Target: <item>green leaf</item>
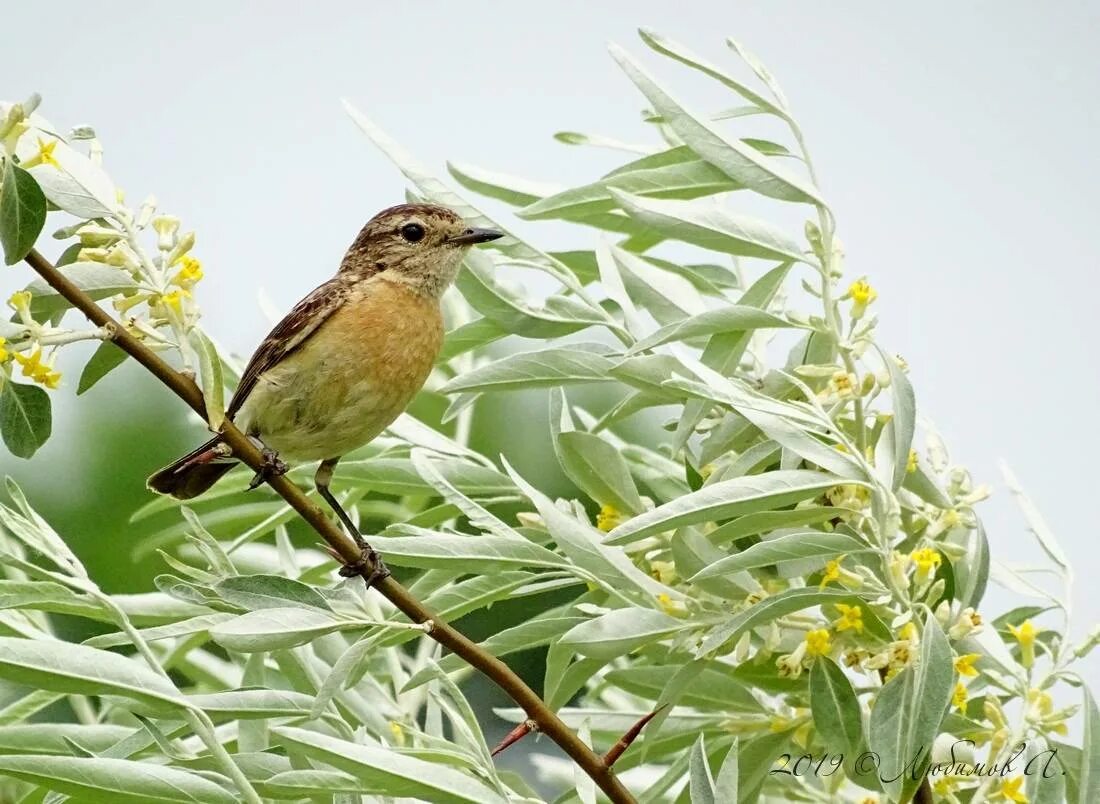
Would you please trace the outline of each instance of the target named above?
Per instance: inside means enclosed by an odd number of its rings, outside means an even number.
[[[752,337],[753,332],[738,332],[713,335],[709,340],[700,358],[700,362],[724,375],[731,373],[738,365]],[[739,305],[766,309],[779,291],[791,267],[791,263],[785,263],[767,272],[751,285],[738,300]],[[673,447],[676,452],[686,443],[712,406],[706,400],[691,401],[685,405],[674,435]]]
[[[305,583],[280,576],[259,574],[224,578],[213,587],[219,597],[229,603],[249,611],[274,608],[284,608],[292,605],[327,611],[331,611],[331,606],[321,594]]]
[[[701,72],[717,80],[763,111],[786,119],[790,119],[785,111],[746,85],[693,54],[678,43],[664,37],[652,29],[642,28],[639,31],[640,38],[655,51]]]
[[[612,55],[673,131],[701,157],[724,172],[731,178],[760,194],[776,199],[825,205],[818,191],[808,182],[778,166],[749,146],[728,137],[709,121],[688,111],[641,69],[625,51],[614,45],[610,48]]]
[[[952,696],[954,681],[953,654],[946,637],[935,618],[929,614],[925,619],[919,662],[905,668],[882,687],[871,710],[868,746],[882,758],[878,769],[885,790],[894,800],[907,800],[919,783],[923,769],[928,764],[930,748],[939,731]]]
[[[222,371],[222,361],[212,341],[200,329],[196,328],[191,331],[192,344],[199,360],[200,376],[208,425],[213,432],[219,431],[225,419],[224,382]]]
[[[700,662],[693,670],[689,684],[677,692],[677,700],[685,705],[706,709],[732,709],[749,712],[761,712],[761,706],[752,695],[750,685],[743,683],[732,674],[732,669],[725,664]],[[665,664],[644,665],[636,664],[608,671],[604,677],[607,682],[631,694],[654,700],[667,700],[667,695],[673,680],[685,665]],[[646,734],[652,734],[652,727],[647,727]]]
[[[806,260],[798,243],[772,224],[747,216],[734,214],[722,207],[709,202],[647,199],[612,190],[613,197],[629,215],[667,237],[714,251],[747,257],[802,262]]]
[[[308,607],[264,608],[241,615],[231,620],[219,624],[210,631],[211,637],[225,648],[244,653],[278,650],[306,644],[321,636],[346,628],[364,627],[353,622],[340,619],[330,612]]]
[[[445,569],[477,566],[480,572],[498,568],[513,568],[527,566],[560,569],[568,565],[560,555],[523,538],[503,538],[497,535],[476,536],[441,533],[398,523],[387,529],[386,533],[408,534],[399,536],[384,535],[372,537],[371,545],[386,557],[386,561],[395,565]]]
[[[275,727],[271,732],[293,754],[303,755],[354,775],[366,792],[398,798],[419,798],[441,804],[504,804],[505,799],[498,793],[478,780],[455,769],[375,746],[359,744],[294,727]]]
[[[735,738],[723,762],[715,783],[715,799],[719,802],[739,802],[739,774],[738,770],[739,740]]]
[[[652,609],[627,608],[616,610],[579,624],[561,637],[560,643],[573,649],[576,653],[593,658],[609,660],[629,652],[639,647],[683,630],[685,625],[683,621]]]
[[[608,348],[597,344],[571,344],[567,347],[553,347],[537,351],[514,354],[464,373],[453,379],[440,389],[440,393],[451,394],[466,391],[495,391],[525,389],[553,385],[607,381],[609,371],[615,363],[607,356]]]
[[[100,804],[145,804],[149,802],[187,802],[191,804],[235,804],[240,798],[221,785],[200,775],[164,765],[120,759],[61,756],[26,755],[22,756],[0,756],[0,773],[71,796],[81,802],[96,802]]]
[[[733,616],[727,621],[710,632],[696,651],[696,657],[702,657],[728,642],[735,642],[746,631],[797,611],[828,603],[861,603],[859,597],[845,590],[808,588],[809,587],[789,589],[770,597],[766,598]]]
[[[550,339],[566,335],[587,327],[606,323],[605,319],[590,307],[571,297],[560,295],[549,296],[541,306],[525,299],[520,289],[507,286],[497,278],[498,268],[487,254],[477,251],[473,251],[467,255],[465,262],[468,270],[461,272],[455,283],[470,306],[508,332],[530,338]]]
[[[854,758],[863,743],[862,713],[859,701],[848,678],[837,664],[825,656],[816,658],[811,669],[809,682],[811,710],[815,727],[824,741]]]
[[[111,341],[104,340],[97,348],[82,371],[77,388],[77,396],[85,393],[110,372],[124,363],[127,357],[127,353]]]
[[[96,262],[75,262],[58,269],[61,273],[94,300],[103,299],[138,288],[136,282],[129,273],[119,268]],[[71,307],[71,303],[43,279],[39,278],[29,283],[25,289],[32,294],[30,310],[39,318],[61,312]]]
[[[577,485],[580,489],[602,505],[610,506],[621,512],[632,514],[640,513],[644,507],[625,461],[617,450],[605,440],[590,432],[562,432],[558,437],[559,456],[564,471]]]
[[[557,507],[554,502],[526,481],[505,462],[505,468],[519,488],[535,506],[559,549],[574,564],[589,574],[589,580],[598,583],[606,590],[620,597],[629,592],[633,599],[642,598],[648,601],[655,601],[658,595],[667,594],[673,599],[683,598],[681,593],[660,583],[638,568],[622,549],[604,545],[601,540],[602,532]]]
[[[617,205],[609,189],[647,197],[688,199],[742,189],[742,185],[732,180],[722,171],[698,157],[686,145],[677,147],[628,163],[597,182],[563,191],[535,201],[517,213],[519,217],[530,220],[553,219],[584,221],[591,216],[609,214]]]
[[[1036,507],[1024,490],[1015,476],[1006,464],[1002,464],[1001,468],[1008,487],[1025,518],[1029,529],[1044,552],[1063,572],[1068,569],[1069,563],[1063,550],[1055,538],[1053,533]]]
[[[461,165],[447,161],[447,168],[452,177],[463,187],[484,196],[496,199],[515,206],[528,206],[542,197],[557,192],[556,188],[515,177],[496,174],[475,166],[465,164]]]
[[[880,354],[888,370],[891,381],[891,392],[893,407],[893,417],[890,422],[893,434],[892,489],[896,491],[901,487],[907,473],[908,460],[913,441],[915,430],[916,411],[914,391],[906,373],[902,370],[897,360],[880,349]]]
[[[12,265],[23,259],[33,247],[44,225],[47,208],[46,198],[32,175],[15,164],[10,156],[4,160],[2,184],[0,188],[0,242],[3,248],[6,265]]]
[[[246,720],[283,717],[300,717],[309,714],[313,701],[313,696],[298,692],[276,689],[236,689],[211,693],[195,694],[187,696],[188,703],[200,708],[218,722],[236,720]]]
[[[165,625],[147,628],[139,631],[140,636],[147,642],[192,635],[207,632],[213,627],[232,618],[236,615],[220,612],[218,613],[201,615]],[[125,632],[98,635],[85,640],[83,644],[97,648],[114,647],[133,644],[130,635]]]
[[[798,325],[756,307],[736,305],[732,305],[705,312],[662,327],[648,336],[640,340],[629,349],[628,355],[652,349],[666,343],[719,334],[738,333],[752,331],[757,329],[792,328]]]
[[[469,322],[447,332],[444,339],[444,343],[437,361],[443,364],[460,355],[470,351],[493,343],[507,336],[509,332],[493,319],[486,317],[482,317]]]
[[[28,459],[49,439],[52,427],[51,401],[47,393],[41,388],[35,385],[17,383],[8,378],[0,389],[0,434],[10,452],[17,457]]]
[[[689,579],[692,583],[707,578],[729,575],[742,570],[770,565],[793,560],[822,557],[835,558],[842,554],[870,550],[868,546],[852,536],[838,532],[807,531],[787,534],[755,544],[741,552],[718,561]]]
[[[164,703],[179,705],[182,697],[172,683],[142,663],[116,653],[53,640],[37,640],[0,637],[0,677],[36,688],[58,692],[88,695],[118,695],[147,703],[162,708]]]
[[[977,609],[983,598],[987,586],[990,568],[990,550],[984,527],[979,518],[974,529],[962,531],[967,541],[965,558],[953,563],[955,578],[956,597],[962,608],[971,607]]]
[[[1083,715],[1084,719],[1080,771],[1078,778],[1079,804],[1092,804],[1100,799],[1100,710],[1093,695],[1086,685],[1082,687],[1083,702]]]
[[[712,484],[646,512],[624,523],[609,533],[605,543],[619,545],[635,542],[652,534],[695,523],[724,519],[757,511],[775,510],[815,497],[838,483],[837,478],[818,472],[803,470],[781,470],[761,475],[744,476]]]
[[[719,800],[716,797],[715,785],[706,755],[704,736],[701,732],[691,749],[689,764],[689,792],[691,804],[718,804]]]
[[[36,722],[28,724],[0,726],[0,755],[29,753],[70,755],[69,742],[75,743],[90,751],[98,753],[106,750],[133,731],[130,727],[116,725]]]
[[[337,468],[336,481],[382,494],[405,495],[432,494],[432,488],[418,473],[410,458],[378,458],[372,457],[367,459],[342,461]],[[502,496],[517,493],[514,484],[502,473],[492,468],[456,459],[440,459],[433,461],[434,468],[455,488],[465,494],[476,497]]]

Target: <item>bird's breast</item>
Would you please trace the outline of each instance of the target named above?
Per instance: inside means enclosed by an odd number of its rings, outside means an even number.
[[[427,379],[439,351],[443,333],[438,301],[416,293],[405,286],[374,278],[352,292],[347,300],[301,347],[263,375],[238,416],[272,448],[298,461],[335,457],[360,447],[384,430],[403,411]]]

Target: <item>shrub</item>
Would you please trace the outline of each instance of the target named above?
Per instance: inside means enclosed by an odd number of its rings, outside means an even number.
[[[339,469],[337,483],[398,575],[443,623],[507,600],[529,599],[531,615],[480,643],[495,657],[546,649],[542,701],[593,748],[627,747],[613,767],[649,801],[908,799],[1100,801],[1100,712],[1071,664],[1097,644],[1067,641],[1071,564],[1023,493],[1008,479],[1060,589],[1044,608],[1022,606],[995,617],[983,607],[991,550],[975,506],[987,495],[918,419],[906,363],[876,342],[875,291],[866,277],[845,280],[835,218],[822,192],[804,138],[774,77],[737,42],[728,44],[755,77],[750,83],[645,30],[648,48],[723,85],[741,105],[715,115],[692,112],[623,50],[612,54],[648,103],[644,124],[659,142],[588,185],[557,191],[473,168],[449,167],[459,186],[511,205],[523,220],[560,220],[597,230],[587,250],[553,252],[511,235],[470,256],[448,310],[454,327],[427,393],[450,401],[442,415],[407,416]],[[474,710],[458,685],[469,668],[393,605],[355,579],[338,580],[330,556],[290,541],[294,499],[228,481],[190,508],[159,498],[135,513],[135,522],[169,511],[181,517],[154,540],[169,567],[151,594],[107,595],[11,480],[2,533],[0,766],[14,796],[134,801],[361,800],[364,795],[444,801],[540,800],[531,780],[496,768]],[[92,129],[65,136],[35,113],[34,99],[4,106],[0,238],[9,264],[29,256],[50,208],[77,218],[56,235],[72,242],[56,263],[73,284],[120,315],[121,329],[201,382],[210,426],[221,427],[223,386],[232,387],[236,364],[198,327],[196,239],[150,201],[132,211],[115,194]],[[28,458],[49,435],[55,350],[82,339],[102,341],[78,382],[82,392],[127,359],[114,324],[73,329],[69,295],[38,279],[10,299],[15,317],[3,326],[0,426],[10,452]],[[546,388],[553,450],[576,495],[557,501],[468,438],[471,420],[496,393]],[[416,197],[451,206],[472,222],[499,227],[349,106],[360,128],[402,169]],[[595,801],[597,780],[549,758],[539,764],[542,788],[568,788],[559,800]],[[51,613],[84,617],[116,628],[75,645],[57,639]],[[751,195],[791,216],[808,212],[803,237],[739,211]],[[503,278],[519,267],[544,273],[555,286],[541,301]],[[1061,742],[1074,711],[1065,696],[1083,696],[1084,748]],[[42,724],[35,715],[62,698],[71,702],[71,722]],[[604,388],[612,403],[591,411],[578,404],[577,388]],[[747,136],[764,119],[783,125],[785,144]],[[523,736],[531,710],[498,710]],[[1032,580],[1004,569],[1006,583],[1035,590]],[[563,142],[619,145],[567,132]],[[1022,746],[1009,773],[989,774]],[[496,347],[511,335],[524,340],[519,350]]]

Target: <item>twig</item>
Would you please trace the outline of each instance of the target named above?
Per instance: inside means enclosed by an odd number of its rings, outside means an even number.
[[[602,759],[604,763],[609,769],[634,741],[638,737],[642,730],[667,704],[663,704],[638,720],[607,752]]]
[[[430,637],[462,658],[493,681],[526,712],[529,718],[591,777],[612,802],[635,802],[634,798],[613,773],[608,763],[592,750],[504,663],[440,619],[391,576],[374,583],[374,587],[398,609],[417,624],[431,621]],[[191,379],[175,370],[123,327],[35,249],[26,256],[26,262],[52,287],[97,326],[108,328],[114,342],[156,377],[205,420],[206,412],[202,392]],[[268,483],[324,540],[345,565],[353,565],[362,560],[361,552],[353,540],[341,529],[286,476],[269,478]],[[255,444],[227,420],[220,431],[235,457],[259,472],[264,464],[263,456]]]
[[[537,731],[539,726],[532,720],[525,720],[510,731],[497,745],[491,752],[490,756],[496,756],[521,739],[533,731]]]

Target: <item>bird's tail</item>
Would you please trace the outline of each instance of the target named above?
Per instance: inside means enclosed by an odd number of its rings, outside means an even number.
[[[147,481],[148,488],[156,492],[184,500],[193,498],[203,493],[236,465],[237,461],[218,454],[215,450],[221,442],[221,437],[217,436],[190,453],[152,475]]]

